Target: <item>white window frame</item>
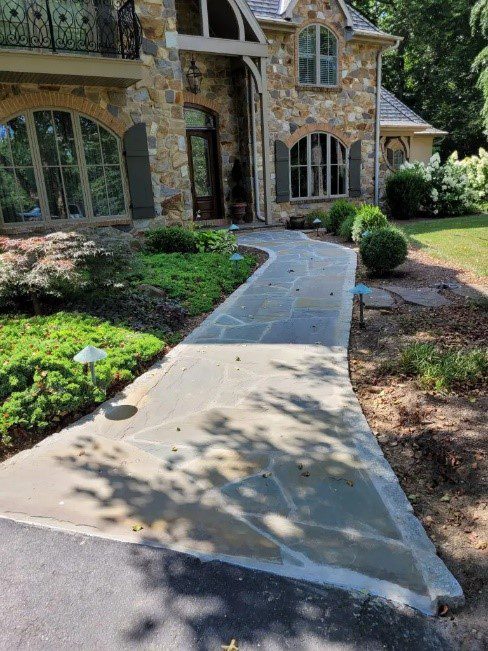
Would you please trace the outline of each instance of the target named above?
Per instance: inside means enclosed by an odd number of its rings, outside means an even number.
[[[291,202],[318,201],[326,199],[341,198],[349,196],[349,148],[338,138],[332,134],[322,131],[317,131],[306,135],[301,138],[290,148],[289,183]],[[312,170],[312,147],[311,145],[312,135],[327,135],[327,160],[326,164],[327,174],[327,194],[323,195],[312,195],[312,185],[313,181]],[[292,196],[292,169],[297,168],[304,167],[304,165],[293,165],[291,161],[291,152],[294,146],[298,145],[298,143],[306,139],[307,148],[307,196],[296,197]],[[345,194],[331,194],[331,183],[332,179],[331,170],[332,166],[331,159],[331,145],[333,140],[338,141],[345,149],[345,160],[344,165],[346,173],[345,178]]]
[[[339,40],[334,32],[325,25],[318,23],[314,24],[308,25],[299,32],[297,42],[298,60],[297,73],[299,86],[302,86],[328,88],[336,88],[339,84]],[[300,76],[300,59],[306,57],[300,53],[300,37],[303,32],[312,28],[312,27],[316,29],[315,42],[315,83],[305,82],[301,81]],[[321,64],[323,55],[321,55],[320,51],[321,31],[322,29],[327,31],[335,41],[336,47],[335,64],[336,80],[334,84],[325,84],[321,82]]]
[[[21,110],[0,121],[4,124],[19,116],[25,116],[28,137],[42,218],[38,221],[32,221],[4,222],[3,217],[2,207],[0,202],[0,223],[4,230],[10,229],[15,230],[23,229],[30,230],[45,226],[64,227],[78,225],[97,224],[112,220],[130,220],[129,195],[121,138],[109,128],[91,116],[77,111],[55,106],[41,106],[34,109]],[[71,219],[60,219],[52,218],[50,214],[48,197],[34,119],[34,113],[41,111],[57,111],[70,114],[73,127],[73,132],[78,161],[81,187],[85,209],[85,217],[79,220]],[[113,135],[117,141],[123,189],[125,212],[115,215],[106,215],[94,216],[88,177],[88,170],[81,132],[80,117],[84,117],[93,122]],[[103,165],[102,160],[99,165]]]

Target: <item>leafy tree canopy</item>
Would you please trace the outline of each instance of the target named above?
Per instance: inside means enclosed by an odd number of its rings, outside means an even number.
[[[458,150],[460,157],[476,153],[480,147],[486,146],[486,137],[483,131],[483,94],[477,84],[477,73],[472,65],[487,42],[481,31],[472,32],[470,20],[473,7],[477,4],[476,0],[373,0],[352,0],[351,4],[385,31],[402,37],[403,41],[397,51],[384,55],[384,85],[424,118],[438,128],[448,131],[450,135],[440,142],[440,153],[445,158],[454,150]],[[478,0],[486,7],[488,12],[488,0]],[[488,74],[485,80],[488,87]]]

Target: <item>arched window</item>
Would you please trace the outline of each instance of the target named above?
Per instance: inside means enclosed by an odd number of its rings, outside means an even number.
[[[292,147],[290,152],[291,198],[321,198],[345,196],[347,192],[347,149],[339,140],[330,134],[318,132],[310,134],[302,138]]]
[[[398,170],[405,163],[407,159],[406,148],[404,144],[401,139],[397,138],[398,139],[390,139],[387,141],[386,152],[388,166],[393,170]]]
[[[73,221],[119,217],[128,215],[125,187],[121,162],[121,144],[117,137],[92,119],[71,111],[51,109],[41,109],[25,112],[0,124],[0,216],[5,224]]]
[[[300,32],[298,40],[298,51],[299,61],[298,66],[299,84],[329,87],[338,86],[338,42],[336,36],[328,29],[322,25],[309,25]]]

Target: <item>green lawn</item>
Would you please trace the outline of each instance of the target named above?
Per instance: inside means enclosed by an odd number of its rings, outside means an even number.
[[[237,263],[231,262],[228,254],[210,253],[203,253],[187,254],[175,253],[165,254],[146,254],[142,255],[144,268],[142,282],[164,289],[169,297],[180,301],[188,310],[192,316],[207,312],[222,299],[224,295],[230,293],[245,281],[252,272],[256,260],[251,256],[245,256],[243,260]]]
[[[467,216],[454,218],[427,220],[421,220],[417,222],[400,225],[408,236],[412,244],[420,247],[434,257],[454,264],[483,276],[488,276],[488,213],[483,215]]]

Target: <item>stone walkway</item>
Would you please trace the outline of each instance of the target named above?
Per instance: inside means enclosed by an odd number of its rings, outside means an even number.
[[[270,260],[164,360],[96,412],[0,466],[0,516],[127,541],[164,546],[296,578],[360,589],[433,613],[439,603],[461,604],[462,590],[438,558],[367,425],[348,379],[347,348],[352,302],[348,289],[354,285],[356,258],[352,250],[312,240],[296,232],[270,231],[243,235],[242,244],[268,249]]]

